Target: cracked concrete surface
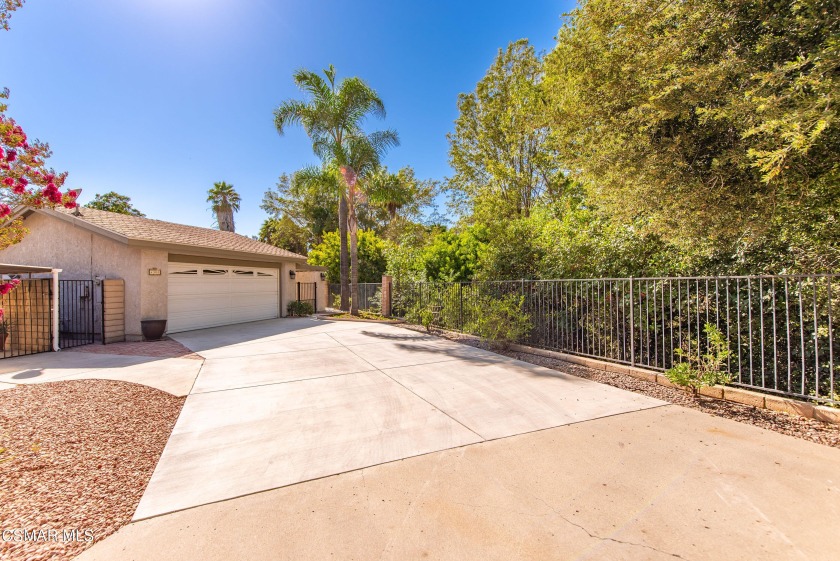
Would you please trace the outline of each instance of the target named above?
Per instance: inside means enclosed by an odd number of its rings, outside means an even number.
[[[564,559],[587,560],[715,560],[835,559],[834,538],[840,523],[840,451],[677,406],[671,405],[451,449],[358,470],[133,523],[82,554],[78,561],[112,560],[157,561],[169,559],[238,560],[260,559],[461,560]]]

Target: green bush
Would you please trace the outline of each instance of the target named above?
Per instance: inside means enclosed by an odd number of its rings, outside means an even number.
[[[312,304],[308,302],[302,301],[290,301],[287,306],[287,311],[288,315],[296,317],[308,316],[313,314],[314,310]]]
[[[725,337],[716,326],[706,323],[704,329],[708,341],[705,353],[700,354],[700,346],[697,339],[684,343],[682,348],[676,349],[676,353],[683,361],[675,365],[664,373],[673,384],[689,388],[695,395],[701,387],[719,384],[727,384],[731,382],[731,374],[723,370],[724,365],[732,353]]]
[[[427,331],[431,332],[433,326],[437,325],[435,320],[437,315],[434,308],[428,305],[422,307],[420,304],[416,304],[406,311],[405,318],[407,322],[421,325],[426,328]]]
[[[529,335],[532,326],[528,317],[522,311],[524,297],[517,295],[508,295],[501,298],[482,298],[478,300],[474,323],[468,327],[468,331],[489,341],[499,348],[506,349],[512,344],[523,340]]]

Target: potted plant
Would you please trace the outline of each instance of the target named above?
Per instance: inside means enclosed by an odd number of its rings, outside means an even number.
[[[145,341],[157,341],[161,339],[166,329],[167,320],[155,319],[157,320],[141,320],[141,330]]]

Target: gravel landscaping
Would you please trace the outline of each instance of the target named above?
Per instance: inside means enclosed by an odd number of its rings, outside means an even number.
[[[675,404],[699,410],[714,415],[750,424],[773,431],[825,445],[840,448],[840,426],[784,413],[701,396],[695,396],[685,391],[665,386],[623,374],[597,370],[561,360],[525,353],[498,349],[481,339],[471,335],[439,330],[435,330],[433,334],[450,340],[493,351],[506,356],[573,375],[645,395]],[[404,324],[403,327],[422,332],[427,332],[422,326]]]
[[[79,380],[20,386],[0,392],[0,459],[0,531],[44,531],[37,541],[7,541],[11,533],[0,543],[0,559],[68,560],[129,522],[166,443],[185,399],[143,385],[107,380]],[[73,541],[65,538],[74,530],[79,531]]]

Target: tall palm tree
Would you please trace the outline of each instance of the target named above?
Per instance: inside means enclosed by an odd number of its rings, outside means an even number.
[[[239,211],[241,198],[238,193],[234,190],[233,186],[224,182],[216,182],[213,187],[208,192],[208,196],[207,201],[211,203],[211,210],[215,215],[218,228],[223,231],[235,232],[234,217],[234,212]]]
[[[351,315],[358,315],[358,273],[359,269],[358,256],[358,225],[356,211],[357,204],[363,202],[367,199],[367,190],[372,177],[375,177],[381,162],[381,158],[390,147],[398,145],[399,141],[395,131],[381,131],[366,135],[353,136],[347,139],[347,164],[340,166],[339,170],[347,186],[348,214],[348,227],[350,238],[351,278],[350,282],[351,302]]]
[[[347,78],[336,84],[336,70],[331,64],[321,75],[310,70],[302,69],[295,72],[293,78],[296,85],[306,96],[306,100],[286,100],[274,111],[275,126],[279,134],[283,135],[287,127],[300,124],[312,141],[315,152],[326,163],[331,163],[338,167],[349,165],[349,138],[364,136],[362,125],[369,114],[383,119],[385,115],[384,105],[377,93],[358,77]],[[348,219],[347,185],[342,183],[339,195],[339,225],[341,249],[340,258],[341,294],[341,308],[347,310],[350,293],[349,278],[350,261],[347,249]]]

